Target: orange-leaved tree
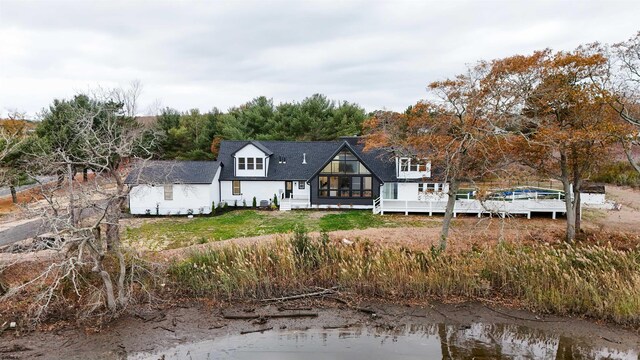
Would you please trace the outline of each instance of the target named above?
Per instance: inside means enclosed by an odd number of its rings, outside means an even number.
[[[549,50],[540,51],[528,56],[514,56],[492,62],[492,70],[484,81],[484,86],[497,98],[495,111],[512,120],[510,130],[515,135],[512,139],[512,153],[519,161],[533,169],[540,175],[551,177],[562,182],[565,193],[565,203],[567,218],[567,241],[573,241],[580,230],[581,209],[580,204],[580,191],[586,179],[609,157],[611,145],[627,130],[610,106],[610,95],[597,86],[608,73],[608,60],[605,54],[589,48],[579,48],[571,52],[553,52]]]
[[[403,113],[378,112],[364,124],[366,148],[386,148],[397,156],[406,156],[430,160],[432,172],[449,184],[446,209],[440,236],[440,248],[445,250],[457,194],[461,181],[472,181],[504,169],[507,158],[505,154],[507,135],[497,122],[501,119],[489,117],[490,112],[487,108],[486,94],[481,85],[481,80],[489,70],[486,63],[480,63],[463,74],[450,79],[431,83],[428,87],[430,100],[420,101]]]

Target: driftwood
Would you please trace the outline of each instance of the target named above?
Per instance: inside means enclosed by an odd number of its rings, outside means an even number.
[[[311,312],[297,312],[295,313],[289,313],[269,314],[265,314],[261,315],[257,314],[222,314],[223,318],[228,319],[239,319],[243,320],[263,318],[287,318],[310,317],[317,317],[319,313]]]
[[[276,298],[265,299],[261,300],[262,302],[285,301],[311,297],[326,295],[334,293],[337,288],[338,287],[332,287],[334,288],[326,289],[322,289],[324,290],[308,293],[295,295]]]
[[[372,309],[361,307],[353,305],[349,302],[343,299],[337,297],[331,296],[327,298],[329,298],[345,305],[354,310],[368,314],[372,316],[372,317],[376,317],[378,312]]]
[[[240,334],[245,335],[243,334],[255,333],[260,332],[261,333],[265,331],[268,331],[273,329],[273,327],[270,327],[266,328],[253,330],[241,331]]]
[[[347,324],[335,326],[323,326],[323,329],[343,329],[353,327],[359,324],[357,323],[353,323],[351,324]]]

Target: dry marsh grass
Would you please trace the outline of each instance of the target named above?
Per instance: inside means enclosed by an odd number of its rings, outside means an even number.
[[[343,290],[363,296],[393,299],[422,299],[453,296],[490,299],[497,297],[516,300],[533,310],[564,315],[569,314],[584,315],[630,325],[640,325],[640,249],[616,250],[610,246],[588,245],[528,245],[504,243],[457,252],[421,251],[404,248],[384,247],[362,239],[348,246],[331,240],[325,235],[312,239],[303,229],[297,228],[291,239],[242,247],[236,246],[221,247],[193,254],[170,267],[169,274],[177,288],[190,294],[228,300],[237,299],[259,299],[300,293],[305,288],[338,286]]]

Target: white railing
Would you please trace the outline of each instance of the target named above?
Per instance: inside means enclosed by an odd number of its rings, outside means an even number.
[[[382,209],[382,197],[379,197],[373,200],[373,214],[377,214],[381,213]]]
[[[454,217],[458,214],[498,214],[503,216],[509,214],[523,214],[529,216],[534,212],[552,213],[554,218],[556,213],[564,213],[566,210],[564,201],[557,199],[547,199],[497,200],[487,200],[483,201],[470,199],[460,199],[455,201],[454,212]],[[379,210],[376,211],[376,203],[374,200],[374,213],[394,212],[402,212],[407,215],[410,213],[427,213],[431,215],[435,213],[444,213],[446,210],[447,201],[429,201],[380,199],[379,204]]]

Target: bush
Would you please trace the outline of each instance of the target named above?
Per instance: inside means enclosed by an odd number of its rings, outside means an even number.
[[[252,203],[252,207],[255,208],[257,207],[257,200],[255,196],[254,195]]]
[[[610,164],[602,168],[596,175],[592,177],[592,181],[618,185],[621,186],[625,186],[640,187],[640,174],[626,161],[618,161]]]
[[[273,203],[277,208],[278,205],[278,198],[276,194],[274,194]]]

